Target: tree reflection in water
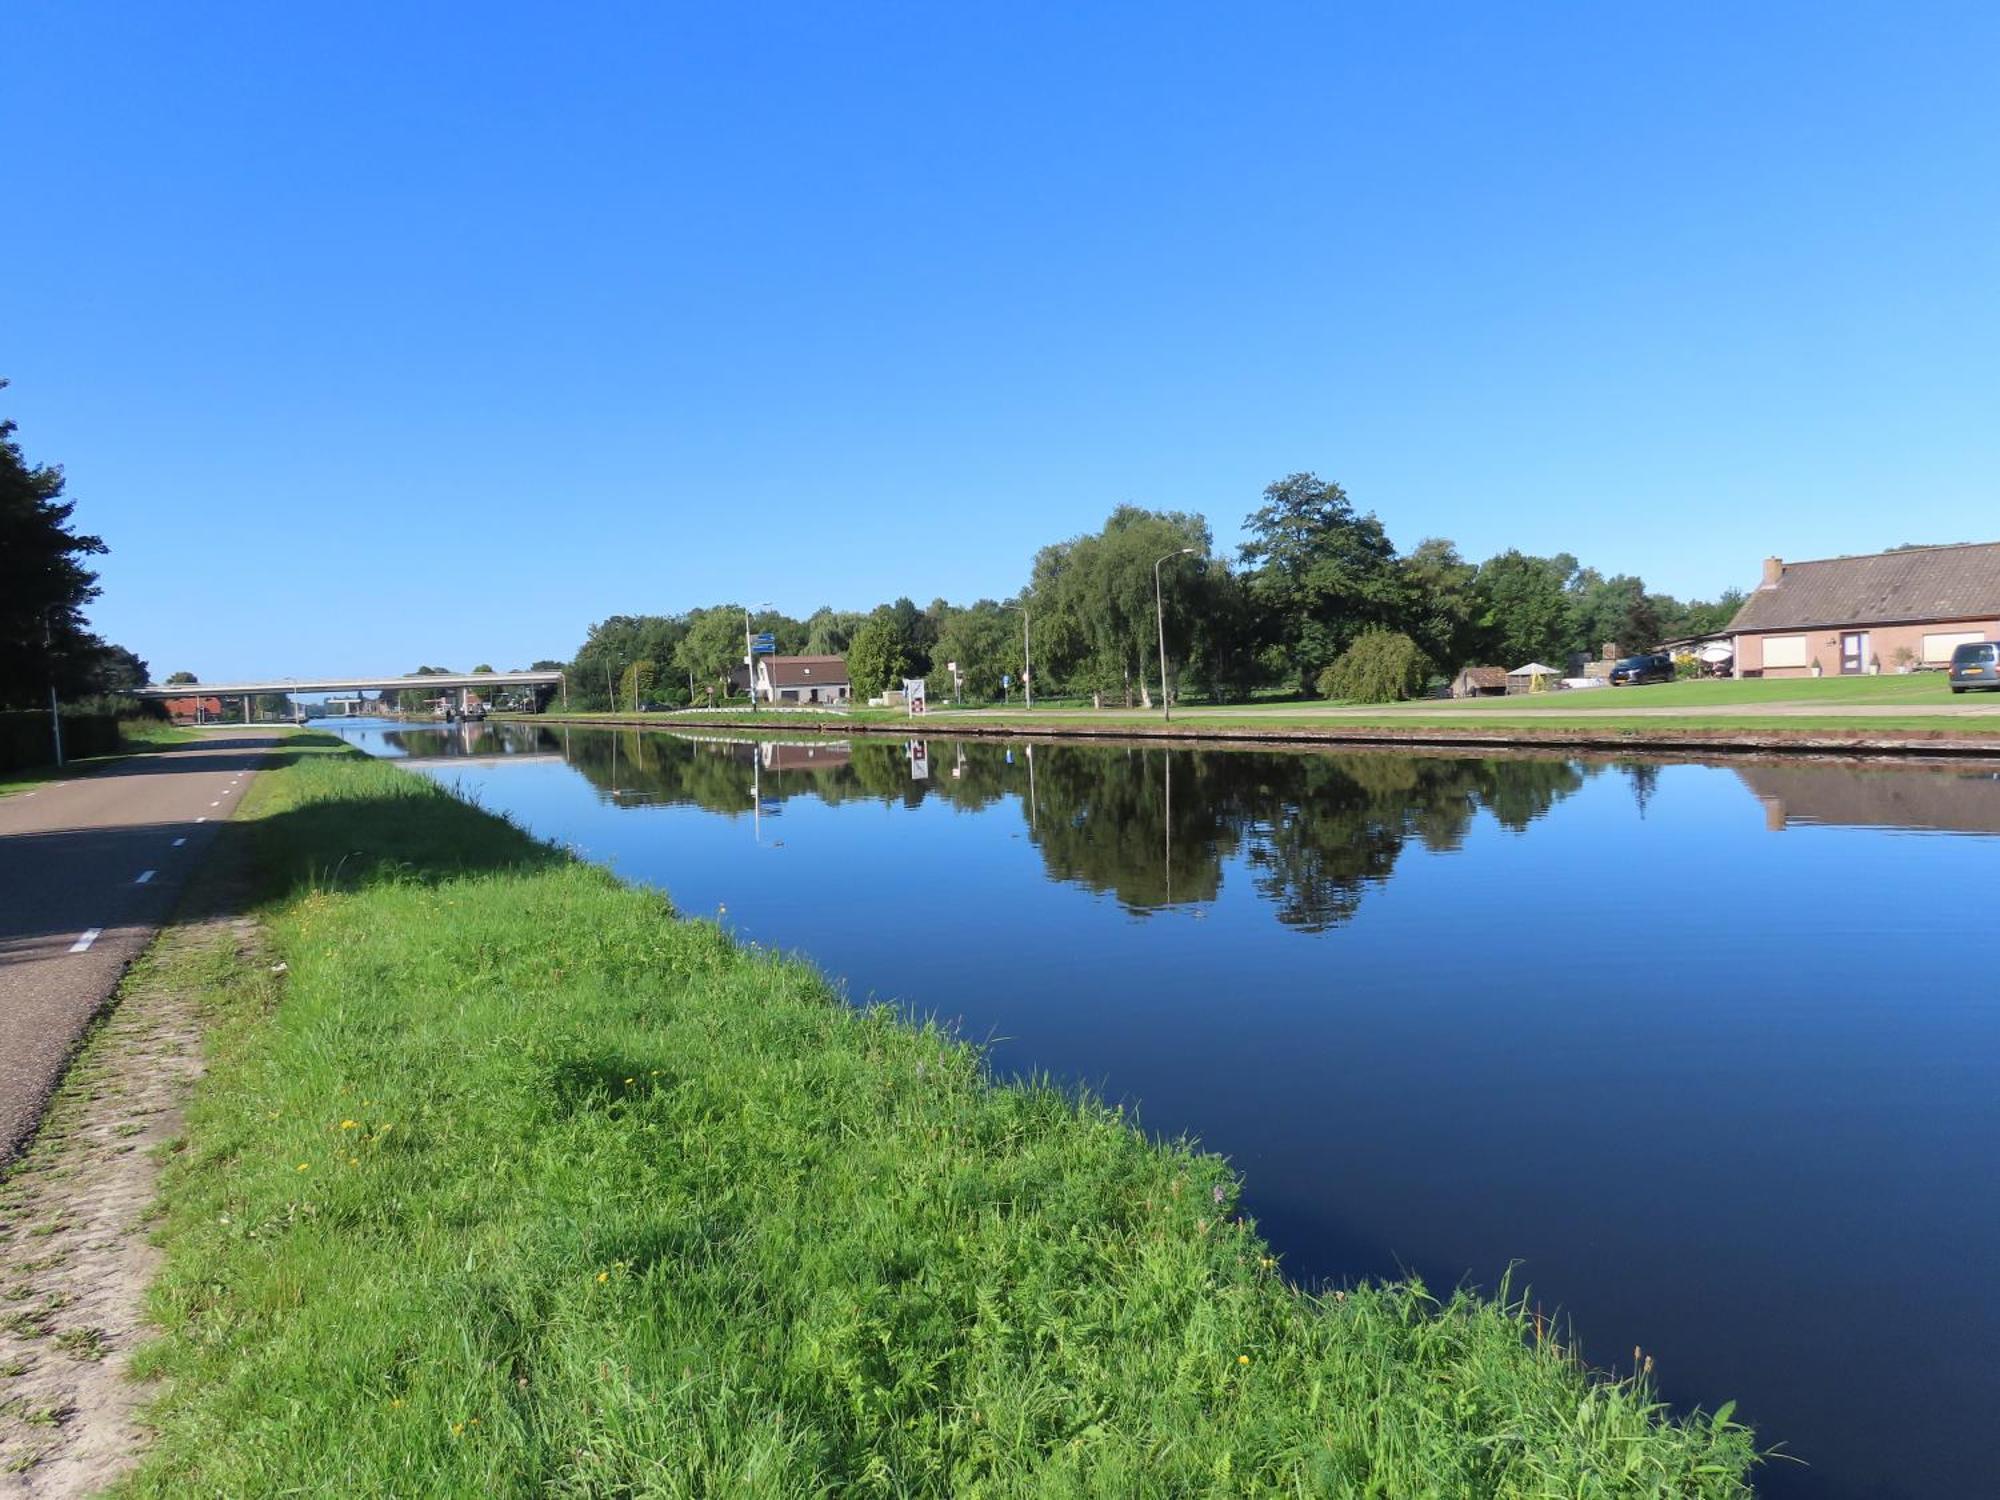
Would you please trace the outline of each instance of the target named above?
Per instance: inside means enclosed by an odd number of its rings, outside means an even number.
[[[972,811],[1013,800],[1051,878],[1109,895],[1134,914],[1216,899],[1226,864],[1238,855],[1281,924],[1319,932],[1351,918],[1369,886],[1387,880],[1409,841],[1438,852],[1456,849],[1481,811],[1518,832],[1582,785],[1597,767],[1555,759],[1487,760],[1364,752],[1337,754],[930,739],[922,742],[926,774],[915,774],[911,744],[882,738],[787,743],[650,731],[565,731],[505,724],[451,737],[449,755],[561,754],[605,796],[624,806],[690,805],[733,817],[804,796],[829,805],[865,800],[914,807],[936,800]],[[415,731],[401,748],[421,756],[424,731]]]

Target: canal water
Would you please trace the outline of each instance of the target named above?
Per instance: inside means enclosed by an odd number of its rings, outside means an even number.
[[[719,734],[345,725],[356,744],[410,764],[753,941],[808,955],[849,990],[954,1020],[1007,1073],[1042,1071],[1134,1104],[1151,1131],[1195,1136],[1242,1172],[1247,1207],[1301,1281],[1418,1273],[1435,1286],[1513,1284],[1571,1320],[1593,1363],[1624,1369],[1650,1355],[1668,1398],[1686,1406],[1735,1399],[1762,1439],[1807,1462],[1767,1466],[1759,1489],[1783,1497],[2000,1495],[2000,776],[1990,769],[1785,763],[1678,764],[858,738],[752,742]]]

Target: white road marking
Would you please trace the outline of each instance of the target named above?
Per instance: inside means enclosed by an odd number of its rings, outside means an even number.
[[[172,847],[181,847],[187,842],[186,837],[175,838],[172,842]]]
[[[221,805],[220,800],[211,802],[211,808],[217,808]]]
[[[201,816],[196,819],[196,824],[205,824],[208,820],[205,816]]]
[[[83,932],[68,951],[73,954],[79,954],[87,951],[101,933],[101,928],[92,928]]]
[[[140,873],[134,884],[144,884],[149,883],[157,872],[151,868]]]

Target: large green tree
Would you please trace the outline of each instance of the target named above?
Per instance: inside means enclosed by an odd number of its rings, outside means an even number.
[[[1477,628],[1481,655],[1491,664],[1512,668],[1534,661],[1561,668],[1573,647],[1574,624],[1570,586],[1578,571],[1576,558],[1564,553],[1547,559],[1509,550],[1482,564],[1473,588],[1478,602]]]
[[[1101,531],[1044,549],[1037,557],[1029,601],[1034,619],[1034,651],[1038,682],[1052,676],[1101,699],[1110,694],[1151,707],[1159,669],[1155,599],[1155,566],[1158,562],[1170,664],[1187,662],[1200,640],[1208,582],[1209,527],[1201,515],[1122,505],[1112,512]]]
[[[1310,473],[1294,473],[1266,487],[1263,504],[1243,524],[1250,537],[1240,550],[1251,595],[1259,612],[1270,651],[1286,676],[1303,691],[1362,631],[1373,626],[1398,627],[1407,611],[1408,594],[1392,543],[1375,515],[1357,512],[1342,487]]]
[[[53,681],[65,699],[92,690],[104,644],[86,631],[82,609],[97,596],[96,575],[82,560],[108,550],[100,538],[75,531],[70,524],[75,504],[61,499],[65,481],[59,467],[29,463],[15,439],[16,423],[0,419],[0,708],[42,705]]]

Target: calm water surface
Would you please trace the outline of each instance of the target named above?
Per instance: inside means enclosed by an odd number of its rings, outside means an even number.
[[[1152,1131],[1194,1134],[1243,1172],[1248,1207],[1300,1279],[1419,1273],[1438,1286],[1514,1277],[1572,1318],[1593,1361],[1629,1369],[1635,1345],[1653,1357],[1670,1399],[1713,1406],[1725,1399],[1811,1468],[1775,1463],[1760,1482],[1774,1496],[2000,1495],[2000,919],[2000,777],[1986,770],[1630,763],[883,740],[784,744],[651,732],[346,725],[342,731],[373,753],[402,756],[481,801],[758,942],[806,953],[850,989],[957,1020],[1004,1071],[1044,1070],[1136,1104]]]

